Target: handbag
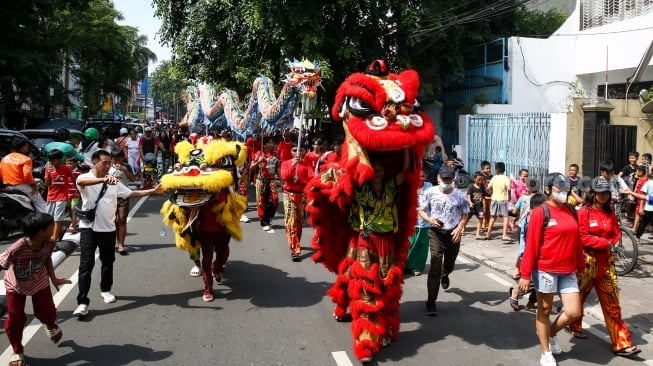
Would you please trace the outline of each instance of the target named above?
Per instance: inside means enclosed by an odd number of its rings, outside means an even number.
[[[92,222],[94,221],[96,213],[96,208],[98,203],[105,193],[107,189],[107,183],[104,183],[102,187],[99,195],[95,202],[94,208],[87,210],[81,210],[81,208],[77,206],[74,208],[76,216],[85,221]]]

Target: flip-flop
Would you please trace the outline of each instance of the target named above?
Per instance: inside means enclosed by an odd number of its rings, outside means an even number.
[[[637,346],[631,346],[618,351],[615,351],[614,353],[619,356],[624,357],[628,357],[632,356],[641,352],[641,349],[637,348]],[[630,351],[626,351],[629,349],[630,349]]]
[[[501,240],[504,241],[508,242],[512,241],[512,238],[510,238],[502,237]]]

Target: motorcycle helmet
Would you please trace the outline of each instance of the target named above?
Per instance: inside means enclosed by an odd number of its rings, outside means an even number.
[[[64,128],[58,128],[54,130],[54,138],[56,142],[64,142],[68,140],[70,136],[70,132],[68,129]]]
[[[146,153],[143,159],[144,162],[156,162],[156,156],[152,153]]]
[[[120,134],[121,136],[126,135],[129,133],[128,129],[124,127],[120,129]]]
[[[94,141],[98,139],[99,135],[99,133],[97,129],[92,127],[87,129],[84,131],[86,138],[92,141]]]

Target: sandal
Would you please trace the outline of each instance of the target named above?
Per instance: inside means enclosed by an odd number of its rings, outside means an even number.
[[[190,271],[190,276],[197,277],[201,276],[201,270],[198,266],[194,266]]]
[[[565,329],[567,332],[571,334],[574,338],[582,339],[586,339],[589,337],[581,330],[575,330],[570,327],[571,326],[566,326]]]
[[[518,298],[512,297],[513,289],[515,288],[511,287],[509,290],[509,303],[513,311],[519,311],[522,309],[522,305],[521,307],[518,302]]]
[[[623,357],[629,357],[637,354],[641,352],[641,349],[637,348],[637,346],[631,346],[618,351],[613,352],[617,355]]]

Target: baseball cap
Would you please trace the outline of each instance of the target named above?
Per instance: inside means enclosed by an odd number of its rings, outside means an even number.
[[[555,186],[561,191],[566,192],[570,190],[571,186],[569,178],[560,173],[550,173],[545,177],[544,182],[545,187],[550,187]]]
[[[534,192],[538,192],[540,189],[540,184],[538,180],[531,178],[530,178],[526,181],[526,185],[528,188],[529,192],[533,193]]]
[[[610,191],[610,185],[608,181],[604,178],[600,176],[593,178],[591,182],[591,190],[597,193],[606,192]]]
[[[438,174],[440,178],[454,178],[455,176],[455,172],[453,167],[447,166],[446,165],[441,167]]]
[[[120,129],[120,135],[128,134],[128,129],[123,127],[123,128]]]
[[[149,127],[145,127],[144,129],[144,132],[152,132],[152,128],[148,126]]]

